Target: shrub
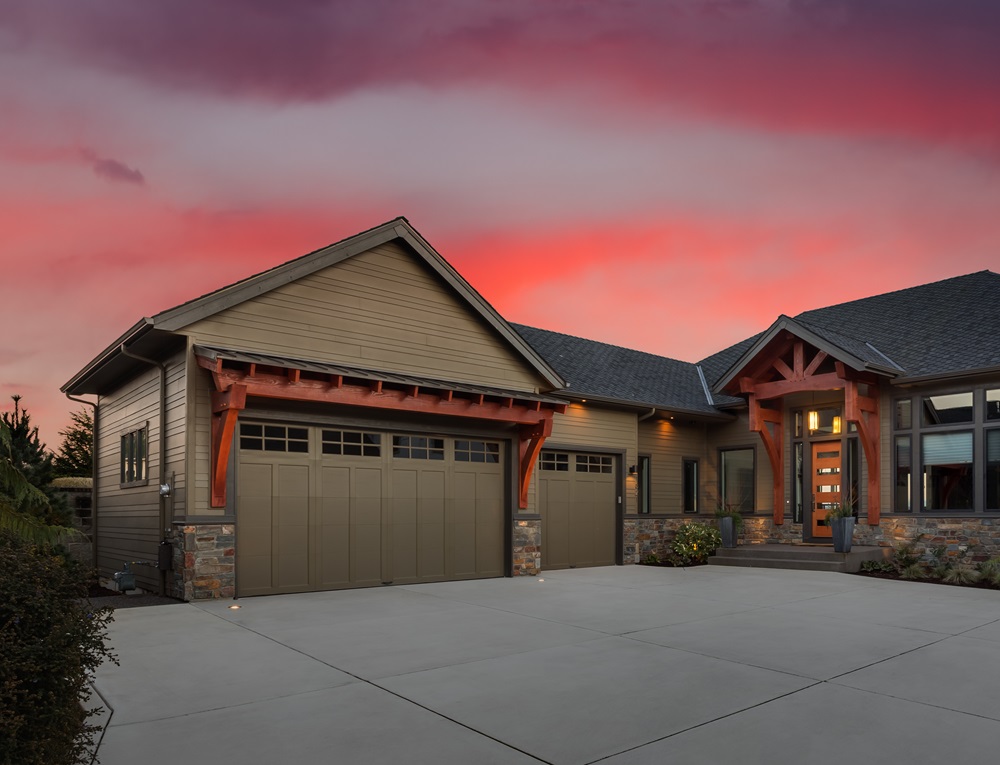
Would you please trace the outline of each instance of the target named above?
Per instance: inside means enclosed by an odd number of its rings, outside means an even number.
[[[714,552],[721,544],[721,536],[719,531],[714,527],[698,523],[685,523],[679,527],[671,544],[671,549],[683,565],[705,562],[710,554]]]
[[[111,608],[93,609],[86,599],[87,574],[78,564],[5,531],[0,531],[0,712],[0,763],[23,765],[64,765],[88,761],[87,747],[97,726],[89,725],[82,704],[91,697],[88,676],[106,659],[117,662],[105,643],[112,616]]]
[[[871,573],[896,573],[896,567],[890,562],[886,560],[867,560],[862,562],[860,567],[861,571]]]
[[[894,562],[900,571],[918,563],[921,556],[916,553],[914,542],[909,542],[895,549],[894,554]]]
[[[900,571],[900,578],[908,580],[920,580],[926,578],[926,573],[924,568],[918,563],[913,563],[903,567]]]
[[[994,586],[1000,587],[1000,557],[995,557],[986,561],[979,563],[977,567],[982,580],[987,582]]]
[[[943,581],[949,584],[958,584],[962,585],[976,583],[980,578],[980,573],[974,569],[966,566],[956,566],[949,569],[943,577]]]

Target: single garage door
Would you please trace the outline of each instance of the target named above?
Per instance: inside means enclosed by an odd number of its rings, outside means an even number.
[[[616,493],[615,457],[611,455],[542,450],[537,470],[539,506],[542,522],[542,569],[552,569],[614,565],[616,540]]]
[[[502,442],[485,438],[462,438],[333,427],[313,427],[246,422],[240,425],[237,480],[237,588],[242,596],[502,576],[504,572],[504,471]]]

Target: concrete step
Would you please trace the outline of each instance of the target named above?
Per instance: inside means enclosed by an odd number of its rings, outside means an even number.
[[[854,546],[850,553],[836,553],[828,546],[765,544],[767,545],[746,545],[735,548],[721,548],[716,551],[716,555],[708,560],[713,565],[776,568],[804,570],[855,572],[859,570],[862,562],[866,560],[884,560],[888,549],[871,546]]]
[[[756,557],[752,558],[722,557],[709,557],[708,565],[754,568],[763,568],[818,571],[848,572],[845,560],[798,560],[792,559]]]

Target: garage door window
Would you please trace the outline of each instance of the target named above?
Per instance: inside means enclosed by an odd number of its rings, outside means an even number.
[[[460,462],[495,463],[500,463],[500,444],[493,442],[477,441],[455,440],[455,461]]]
[[[569,472],[569,455],[565,453],[543,452],[540,457],[539,466],[542,471]]]
[[[322,453],[328,455],[366,456],[377,457],[381,456],[381,434],[377,433],[335,430],[322,430]]]
[[[612,474],[613,470],[613,458],[610,456],[594,455],[576,455],[576,472]]]
[[[414,459],[444,460],[444,439],[415,436],[405,436],[393,435],[393,458]]]
[[[240,431],[240,448],[244,450],[301,453],[308,453],[308,429],[304,428],[272,425],[242,424]]]

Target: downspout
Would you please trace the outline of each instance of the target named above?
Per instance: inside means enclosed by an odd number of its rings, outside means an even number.
[[[637,422],[641,422],[654,416],[657,412],[657,408],[653,406],[650,411],[642,415],[637,418]]]
[[[68,400],[93,407],[92,452],[92,473],[91,506],[92,559],[94,568],[98,568],[98,477],[99,473],[98,466],[98,445],[99,411],[98,404],[84,399],[78,398],[66,393]]]
[[[166,366],[161,362],[134,354],[127,350],[125,343],[120,346],[120,352],[125,356],[158,368],[159,372],[159,434],[158,438],[159,456],[159,478],[158,485],[162,486],[167,483],[166,456]],[[165,540],[167,527],[167,498],[162,492],[158,491],[159,505],[159,521],[161,540]],[[160,567],[160,596],[166,596],[166,570]]]

